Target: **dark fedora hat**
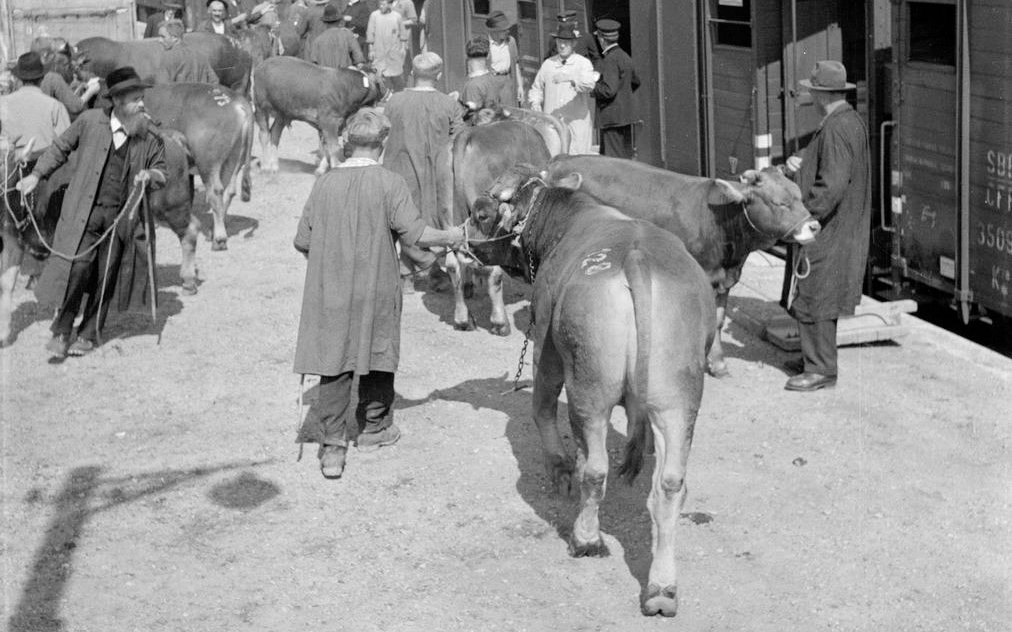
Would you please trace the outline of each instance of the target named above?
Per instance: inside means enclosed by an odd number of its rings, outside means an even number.
[[[489,14],[485,22],[486,28],[493,31],[498,30],[504,30],[509,28],[510,26],[509,20],[505,13],[501,11],[495,11]]]
[[[558,23],[556,31],[550,35],[556,39],[559,39],[575,40],[580,38],[577,32],[577,24],[570,22],[561,22],[563,23]]]
[[[149,83],[142,81],[132,66],[125,66],[113,70],[106,78],[106,82],[107,88],[103,95],[108,98],[134,90],[142,90],[151,87]]]
[[[13,75],[19,79],[26,81],[31,81],[43,78],[45,72],[40,55],[36,52],[27,52],[18,57],[17,63],[11,71]]]
[[[844,91],[856,88],[855,84],[846,81],[846,68],[841,62],[833,60],[817,61],[809,79],[803,79],[799,81],[800,85],[810,90],[823,91]]]
[[[343,21],[344,17],[336,5],[332,4],[327,4],[322,15],[321,20],[328,23]]]

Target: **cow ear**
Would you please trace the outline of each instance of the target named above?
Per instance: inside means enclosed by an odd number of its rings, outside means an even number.
[[[725,180],[719,179],[713,179],[708,196],[708,203],[711,205],[723,205],[737,203],[744,203],[747,199],[744,193],[734,184]]]
[[[553,184],[553,186],[564,188],[574,191],[580,190],[582,183],[582,175],[578,172],[572,172],[558,179]]]

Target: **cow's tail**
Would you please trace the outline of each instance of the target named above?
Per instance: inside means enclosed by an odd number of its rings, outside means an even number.
[[[244,123],[242,127],[242,162],[240,166],[242,170],[241,183],[241,198],[243,202],[249,202],[251,198],[251,193],[252,189],[250,172],[252,157],[252,148],[254,136],[254,117],[251,102],[248,107],[243,109],[245,117]]]
[[[645,452],[650,444],[651,432],[649,413],[646,403],[649,382],[648,369],[651,340],[651,315],[652,305],[650,269],[638,244],[634,244],[623,263],[623,269],[629,284],[633,304],[636,333],[636,354],[634,371],[625,399],[625,404],[628,421],[627,432],[628,437],[623,462],[618,473],[631,484],[641,470]]]

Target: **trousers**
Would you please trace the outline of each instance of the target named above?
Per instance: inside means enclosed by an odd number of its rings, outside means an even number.
[[[315,442],[324,445],[347,446],[350,439],[350,410],[354,373],[349,371],[335,376],[321,376],[317,400],[310,406],[298,440],[302,442]],[[355,419],[357,423],[357,434],[366,434],[380,432],[393,424],[394,373],[375,371],[359,376],[358,403],[355,412]]]
[[[600,141],[599,154],[607,156],[628,159],[634,158],[635,154],[635,148],[633,144],[633,124],[621,126],[604,128],[600,130]]]
[[[74,261],[69,274],[67,289],[63,301],[51,326],[51,331],[56,335],[70,335],[73,323],[79,312],[84,295],[88,294],[77,336],[92,341],[97,341],[105,322],[113,297],[128,231],[128,221],[121,221],[112,235],[86,256]],[[77,253],[81,253],[95,244],[106,230],[111,227],[120,209],[106,206],[95,206],[90,213]],[[106,280],[105,294],[99,300],[104,276]]]
[[[804,363],[804,372],[815,373],[827,376],[837,376],[838,371],[837,362],[837,319],[810,322],[798,322],[801,347]]]

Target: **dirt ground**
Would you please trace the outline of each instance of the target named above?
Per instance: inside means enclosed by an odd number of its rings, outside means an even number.
[[[517,360],[528,315],[523,285],[510,281],[507,292],[515,331],[507,338],[452,330],[450,296],[425,292],[406,296],[396,418],[405,435],[396,446],[365,454],[352,451],[343,480],[322,479],[313,448],[296,463],[297,377],[291,372],[305,263],[290,243],[312,181],[314,134],[299,124],[282,141],[282,172],[273,182],[255,173],[253,202],[233,204],[228,252],[211,252],[205,239],[198,245],[201,291],[184,297],[179,288],[177,243],[167,229],[158,231],[161,314],[156,327],[139,315],[110,320],[106,345],[88,357],[52,363],[43,349],[50,321],[20,284],[16,299],[17,341],[2,352],[2,619],[11,631],[436,630],[658,630],[714,631],[857,630],[1012,630],[1012,475],[1010,469],[1012,361],[965,345],[931,327],[915,327],[903,342],[842,349],[838,388],[804,395],[782,391],[785,354],[755,336],[737,315],[769,308],[752,284],[736,290],[726,335],[732,378],[707,381],[689,468],[689,496],[678,529],[681,609],[676,620],[642,618],[637,601],[650,561],[650,524],[645,505],[649,475],[631,487],[613,480],[601,513],[610,558],[571,559],[563,539],[576,512],[576,499],[556,497],[547,487],[527,391],[504,395]],[[616,460],[624,439],[624,418],[619,410],[610,439]],[[479,326],[488,328],[488,308],[474,300]]]

